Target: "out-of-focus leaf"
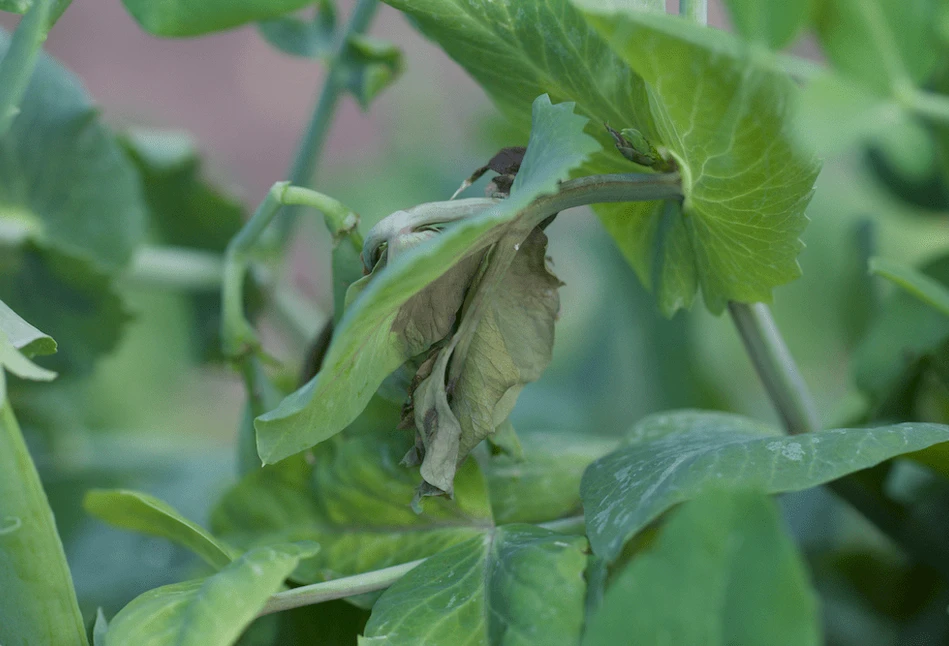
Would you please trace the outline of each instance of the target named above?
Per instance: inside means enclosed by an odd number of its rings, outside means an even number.
[[[54,644],[86,646],[87,642],[85,627],[78,607],[71,576],[49,504],[9,403],[5,401],[0,408],[0,590],[0,642],[7,646],[25,646],[35,644]]]
[[[634,266],[646,284],[653,255],[646,250],[658,249],[661,265],[656,287],[661,310],[668,315],[690,305],[699,286],[707,306],[714,313],[720,313],[728,301],[770,302],[773,287],[793,281],[801,272],[796,259],[802,247],[799,237],[806,224],[805,210],[821,165],[794,145],[791,127],[796,88],[786,75],[758,62],[745,45],[725,32],[707,29],[677,17],[630,11],[607,13],[593,0],[576,0],[593,24],[628,64],[650,85],[650,107],[657,125],[658,141],[668,147],[681,172],[685,199],[681,209],[670,212],[671,223],[661,228],[662,211],[654,210],[648,219],[632,220],[624,231],[633,238],[617,240],[628,256],[638,256]]]
[[[384,89],[395,81],[402,72],[404,65],[401,51],[392,44],[363,35],[351,35],[348,42],[349,51],[344,59],[345,64],[334,73],[341,74],[344,86],[352,93],[363,110],[367,110],[372,100]]]
[[[641,554],[618,576],[607,591],[599,610],[588,620],[583,642],[584,646],[605,646],[609,644],[675,644],[679,646],[724,646],[728,644],[759,644],[801,646],[822,644],[816,596],[809,584],[804,564],[786,532],[775,504],[763,495],[712,491],[684,504],[670,516],[653,547]]]
[[[882,276],[895,284],[913,296],[947,316],[949,316],[949,290],[942,283],[907,265],[878,257],[869,259],[870,273]]]
[[[134,170],[110,131],[101,123],[96,110],[77,79],[50,57],[41,54],[20,107],[20,112],[0,144],[0,225],[22,229],[24,237],[39,245],[94,263],[100,268],[113,271],[125,265],[144,233],[145,214],[140,186]],[[9,38],[0,32],[0,56],[9,47]]]
[[[578,642],[582,628],[585,587],[584,577],[586,540],[581,537],[570,537],[527,525],[509,525],[446,550],[419,565],[386,591],[377,602],[359,644],[363,646],[472,643],[496,646],[515,644],[573,645]],[[556,591],[556,594],[544,594],[540,591]]]
[[[5,11],[18,14],[24,14],[34,5],[37,0],[0,0],[0,11]],[[72,2],[72,0],[38,0],[41,1],[51,1],[51,7],[49,8],[48,23],[50,27],[55,23]]]
[[[681,411],[650,416],[633,427],[621,448],[593,463],[584,474],[581,486],[588,535],[595,553],[613,561],[627,540],[669,508],[694,497],[710,486],[737,488],[759,488],[769,493],[797,491],[820,485],[900,455],[949,441],[949,426],[930,424],[901,424],[876,428],[823,430],[790,437],[771,427],[741,416],[701,411]]]
[[[149,0],[122,0],[125,7],[144,30],[157,36],[174,37],[195,36],[229,29],[248,23],[266,20],[287,14],[312,4],[314,0],[206,0],[200,3],[189,0],[164,0],[160,3]]]
[[[321,372],[305,386],[285,399],[277,409],[257,419],[258,450],[265,463],[272,463],[309,447],[339,432],[357,416],[385,378],[412,356],[424,350],[410,343],[411,322],[402,315],[402,308],[427,286],[485,245],[484,239],[498,227],[509,223],[538,196],[555,191],[559,183],[599,145],[581,131],[585,119],[573,114],[573,104],[552,105],[548,97],[542,96],[535,101],[535,126],[527,152],[510,197],[479,214],[446,227],[444,231],[402,254],[366,286],[344,314],[327,354]]]
[[[243,548],[280,541],[308,539],[319,542],[322,550],[312,558],[302,561],[293,579],[310,583],[368,571],[423,558],[493,528],[493,523],[484,480],[474,460],[469,460],[458,473],[454,500],[439,498],[426,501],[422,513],[417,514],[408,506],[421,481],[417,472],[400,465],[399,461],[412,444],[410,434],[380,430],[345,436],[314,448],[310,464],[295,459],[251,473],[224,495],[212,515],[211,524],[216,535]]]
[[[730,14],[738,34],[748,41],[774,49],[779,49],[791,43],[810,19],[815,0],[798,0],[794,2],[761,2],[757,0],[725,0],[725,4]]]
[[[93,629],[93,646],[106,646],[106,637],[108,629],[108,622],[101,608],[98,608]]]
[[[83,504],[86,511],[101,520],[120,528],[168,539],[191,550],[216,569],[221,569],[231,562],[236,554],[234,550],[223,544],[203,528],[184,517],[170,505],[152,496],[138,492],[123,490],[94,490],[87,491]]]
[[[920,374],[920,360],[937,353],[949,337],[949,319],[943,313],[907,291],[901,289],[891,295],[884,303],[863,340],[855,351],[853,362],[855,378],[859,387],[870,395],[877,402],[882,402],[913,381]],[[920,273],[944,288],[949,282],[949,257],[941,257],[923,266]]]
[[[233,644],[262,608],[269,597],[279,590],[285,579],[301,559],[314,555],[319,546],[286,544],[255,548],[210,577],[161,587],[145,593],[131,602],[112,619],[107,636],[108,645],[139,644],[143,646],[227,646]]]
[[[98,357],[111,351],[116,347],[129,316],[109,277],[89,261],[63,254],[52,248],[44,249],[29,244],[0,256],[0,298],[16,311],[58,340],[58,353],[43,363],[63,374],[81,374],[89,371]]]
[[[615,448],[616,441],[583,435],[568,435],[564,433],[528,433],[521,437],[524,453],[521,459],[500,455],[482,461],[482,468],[487,484],[495,522],[499,524],[518,523],[541,523],[581,513],[580,486],[581,476],[589,464]]]
[[[311,58],[322,58],[332,51],[336,26],[336,16],[334,4],[331,0],[318,0],[316,14],[312,20],[303,20],[295,16],[287,15],[263,21],[258,24],[259,32],[268,43],[283,53],[295,56]]]

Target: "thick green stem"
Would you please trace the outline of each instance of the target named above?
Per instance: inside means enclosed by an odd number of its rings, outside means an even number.
[[[134,284],[188,291],[213,291],[220,289],[223,277],[224,257],[218,253],[191,248],[164,246],[145,246],[138,249],[133,257],[124,278]]]
[[[731,302],[729,306],[729,311],[755,368],[783,422],[787,431],[792,434],[814,431],[820,429],[820,421],[811,395],[779,331],[767,305],[761,303],[747,304]]]
[[[338,102],[344,88],[341,77],[340,70],[349,55],[348,42],[351,36],[365,32],[378,7],[378,0],[358,0],[327,64],[327,75],[317,101],[316,106],[288,173],[289,182],[294,185],[305,187],[310,186],[315,174]],[[277,222],[276,226],[281,240],[286,240],[298,215],[298,209],[288,209]]]
[[[12,37],[8,48],[0,64],[0,139],[5,135],[19,111],[19,105],[25,93],[48,30],[51,0],[35,0],[20,22]]]
[[[708,5],[707,0],[679,0],[679,14],[688,18],[701,25],[706,25],[708,20]]]

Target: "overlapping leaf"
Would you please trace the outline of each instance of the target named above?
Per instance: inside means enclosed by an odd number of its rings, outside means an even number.
[[[574,645],[579,640],[583,619],[585,538],[566,536],[528,525],[509,525],[441,552],[414,569],[385,592],[376,604],[359,644],[366,646],[464,643],[487,646],[503,646],[517,644]],[[552,595],[541,591],[556,591]]]
[[[945,315],[949,317],[949,290],[940,282],[909,266],[881,258],[871,258],[869,265],[871,273],[876,274],[888,279],[913,296]]]
[[[46,381],[53,379],[57,374],[34,364],[29,358],[37,354],[48,354],[56,349],[55,341],[35,328],[20,317],[2,301],[0,301],[0,406],[6,402],[6,382],[5,371],[24,379]]]
[[[816,597],[809,587],[804,563],[786,532],[775,503],[758,494],[711,491],[687,503],[672,514],[653,547],[641,554],[616,577],[597,612],[588,620],[583,646],[605,646],[609,644],[675,644],[679,646],[723,646],[727,644],[762,644],[801,646],[821,644]]]
[[[535,130],[511,196],[478,215],[446,227],[445,231],[403,253],[366,285],[352,286],[360,293],[345,313],[324,361],[322,371],[304,387],[287,398],[276,410],[257,419],[259,453],[265,462],[271,463],[298,452],[339,432],[358,415],[385,378],[408,359],[425,349],[424,343],[436,341],[445,335],[407,334],[403,307],[412,305],[413,297],[425,299],[424,288],[439,289],[436,281],[459,263],[495,241],[499,228],[510,223],[538,196],[555,191],[558,184],[596,148],[597,144],[581,131],[586,120],[572,113],[572,104],[552,105],[548,97],[542,96],[535,101]]]
[[[875,465],[887,459],[949,441],[949,426],[930,424],[901,424],[876,428],[823,430],[789,437],[766,425],[735,415],[696,411],[683,411],[649,416],[634,427],[619,450],[594,462],[584,475],[581,488],[588,535],[595,553],[610,560],[616,557],[626,540],[674,505],[693,498],[708,487],[758,488],[770,493],[804,490]]]
[[[667,314],[691,304],[696,288],[700,286],[707,306],[714,313],[721,312],[729,300],[744,302],[770,301],[772,287],[792,281],[800,274],[796,258],[802,247],[798,237],[807,222],[804,213],[820,166],[808,155],[794,148],[790,126],[796,88],[785,75],[755,60],[751,50],[728,34],[703,28],[675,17],[628,11],[604,14],[595,2],[578,1],[599,31],[650,87],[650,106],[656,123],[659,142],[667,146],[679,164],[685,197],[682,210],[669,213],[670,223],[661,228],[658,210],[647,221],[630,224],[627,233],[640,239],[626,239],[637,255],[658,246],[662,273],[656,277],[660,307]]]
[[[233,644],[262,608],[269,597],[279,590],[285,579],[301,559],[312,555],[319,549],[314,544],[284,544],[253,549],[212,576],[153,589],[136,598],[114,617],[110,624],[106,639],[108,645],[140,644],[144,646],[227,646]]]

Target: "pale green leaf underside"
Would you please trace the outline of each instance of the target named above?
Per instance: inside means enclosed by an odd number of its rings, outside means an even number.
[[[895,284],[908,293],[949,317],[949,290],[943,284],[915,269],[907,265],[882,258],[870,258],[869,265],[870,273],[882,276]]]
[[[233,28],[243,24],[274,18],[297,10],[313,4],[313,0],[205,0],[201,2],[190,0],[122,0],[125,7],[144,30],[157,36],[176,37],[194,36]]]
[[[183,516],[175,509],[163,501],[147,494],[125,490],[92,490],[86,493],[83,505],[88,513],[112,525],[128,530],[168,539],[194,552],[215,569],[223,568],[230,563],[236,552],[211,535],[208,531]]]
[[[67,646],[83,646],[87,644],[85,629],[74,591],[70,572],[49,504],[11,408],[8,401],[0,406],[0,592],[0,644],[7,646],[31,646],[35,644],[53,644]]]
[[[585,538],[566,536],[528,525],[509,525],[460,544],[427,560],[387,590],[377,602],[359,644],[366,646],[416,646],[420,644],[466,644],[478,646],[566,646],[578,643],[583,621]]]
[[[584,475],[581,486],[588,535],[595,553],[609,560],[615,558],[626,541],[669,508],[694,497],[710,486],[737,488],[759,488],[771,494],[807,489],[875,465],[887,459],[949,441],[949,426],[914,423],[873,428],[824,430],[789,437],[768,426],[736,415],[697,411],[681,411],[647,417],[632,429],[623,447],[593,463]]]
[[[785,530],[775,503],[758,493],[711,491],[685,504],[670,516],[654,546],[640,555],[614,580],[597,612],[588,620],[583,646],[603,646],[609,644],[674,644],[678,646],[725,646],[731,644],[767,644],[771,646],[815,646],[822,643],[816,599],[808,583],[805,565]]]
[[[413,443],[410,434],[391,431],[380,425],[381,431],[348,436],[342,441],[329,441],[313,449],[313,464],[302,468],[289,461],[252,472],[226,493],[212,513],[212,527],[217,535],[243,548],[280,541],[312,540],[321,544],[321,552],[302,562],[292,577],[299,582],[311,583],[386,567],[426,557],[491,529],[493,525],[484,479],[475,460],[469,460],[457,473],[454,499],[434,498],[425,500],[422,513],[416,514],[408,505],[422,480],[417,471],[400,466],[399,461]]]
[[[408,359],[405,342],[394,325],[401,306],[466,256],[481,248],[483,239],[496,228],[511,221],[536,198],[555,191],[558,184],[600,145],[582,132],[586,119],[573,114],[573,104],[552,105],[548,97],[540,96],[534,103],[535,128],[512,195],[479,215],[448,226],[444,232],[402,254],[372,280],[343,316],[319,374],[305,386],[285,399],[277,409],[256,419],[259,454],[265,463],[272,463],[314,445],[341,431],[361,412],[384,379]]]
[[[289,544],[255,548],[210,577],[160,587],[146,592],[132,601],[115,616],[110,624],[106,641],[107,646],[231,646],[251,622],[270,596],[279,590],[284,580],[295,567],[300,559],[314,554],[318,547]]]
[[[667,146],[679,162],[685,195],[684,214],[674,213],[661,241],[657,220],[647,221],[627,232],[641,238],[625,241],[638,253],[662,244],[663,275],[658,288],[660,305],[667,314],[690,304],[698,285],[711,312],[720,313],[728,301],[750,302],[771,301],[771,288],[794,280],[800,273],[796,258],[802,247],[798,238],[806,223],[805,211],[820,165],[794,148],[790,121],[796,90],[787,76],[775,71],[771,59],[756,60],[755,50],[724,33],[696,26],[674,16],[629,12],[602,14],[594,1],[576,2],[588,10],[591,22],[614,48],[649,85],[650,105],[661,143]]]
[[[0,330],[14,347],[27,357],[32,357],[38,355],[48,355],[56,352],[57,344],[53,339],[25,321],[4,303],[0,300]]]

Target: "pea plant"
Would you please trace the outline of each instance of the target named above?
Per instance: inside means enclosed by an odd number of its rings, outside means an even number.
[[[75,77],[41,47],[70,0],[0,0],[0,10],[23,14],[0,51],[0,645],[299,645],[934,644],[949,641],[949,237],[949,5],[938,0],[725,0],[731,31],[708,27],[705,0],[680,0],[676,15],[660,0],[386,0],[482,87],[505,122],[442,174],[459,189],[432,181],[424,203],[385,201],[385,215],[358,215],[316,172],[336,106],[348,94],[367,110],[407,67],[398,47],[366,35],[378,8],[376,0],[358,0],[344,21],[330,0],[122,0],[142,29],[161,37],[194,37],[257,22],[259,35],[281,52],[325,64],[327,77],[293,163],[248,218],[241,202],[206,181],[195,146],[177,135],[107,124]],[[247,393],[225,488],[197,486],[209,523],[135,487],[156,464],[148,448],[76,429],[108,425],[115,409],[139,407],[128,381],[103,391],[101,373],[140,323],[146,329],[123,374],[174,376],[197,364],[228,370]],[[321,214],[326,227],[332,314],[317,323],[281,273],[306,218]],[[595,314],[563,330],[572,303],[557,272],[585,243],[557,243],[592,218],[608,240],[579,286]],[[146,553],[109,548],[105,523],[196,558],[165,562],[150,580]],[[263,323],[274,318],[296,333],[289,359],[279,359]],[[170,482],[214,467],[176,445]],[[169,299],[187,331],[149,322],[155,298]],[[646,348],[620,378],[612,365],[627,356],[615,339],[636,339]],[[93,574],[121,557],[125,571],[97,593]],[[556,328],[575,356],[565,370],[554,349]],[[434,177],[441,162],[417,146],[414,159]],[[564,385],[546,400],[530,397],[558,378]],[[364,171],[348,181],[360,192],[374,180]],[[603,430],[605,418],[624,424],[621,437]],[[91,468],[76,456],[103,455]],[[487,189],[470,188],[489,173]]]

